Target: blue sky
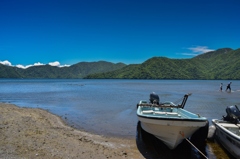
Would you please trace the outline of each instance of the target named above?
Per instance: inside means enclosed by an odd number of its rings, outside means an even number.
[[[0,0],[0,62],[3,64],[26,67],[32,65],[50,64],[61,65],[71,65],[80,62],[85,61],[89,62],[102,60],[115,63],[120,62],[131,64],[141,63],[150,58],[155,56],[159,57],[178,58],[191,58],[199,54],[209,51],[227,47],[234,49],[240,48],[240,0],[141,0]]]

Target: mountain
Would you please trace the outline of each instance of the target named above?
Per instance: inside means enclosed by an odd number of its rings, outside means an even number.
[[[116,70],[126,66],[126,64],[120,63],[115,64],[110,62],[100,61],[98,62],[81,62],[73,65],[69,67],[59,67],[47,65],[37,66],[33,66],[26,69],[16,68],[18,67],[7,66],[0,64],[0,78],[82,78],[90,74],[107,72]]]
[[[19,68],[7,66],[0,64],[0,78],[21,78],[21,73],[20,75],[18,71],[20,70]]]
[[[26,69],[23,69],[15,67],[7,66],[0,64],[0,78],[71,78],[102,79],[225,79],[240,80],[240,49],[235,50],[228,48],[223,48],[215,51],[208,52],[197,56],[190,59],[171,59],[164,57],[153,57],[147,60],[141,64],[132,64],[128,65],[121,63],[116,64],[104,61],[92,62],[81,62],[73,65],[69,67],[59,67],[47,65],[30,67]]]
[[[89,79],[93,78],[114,79],[157,79],[234,79],[240,79],[240,49],[234,50],[228,48],[218,49],[218,50],[205,53],[190,59],[171,59],[164,57],[154,57],[148,60],[141,64],[133,65],[129,65],[117,70],[109,72],[101,73],[91,74],[85,77],[85,78]]]

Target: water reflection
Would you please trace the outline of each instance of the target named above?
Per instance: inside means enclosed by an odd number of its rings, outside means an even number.
[[[176,148],[173,150],[169,149],[164,143],[159,140],[154,136],[148,133],[141,128],[140,122],[138,122],[137,127],[136,138],[136,142],[138,149],[143,156],[147,159],[207,159],[201,154],[185,140]],[[199,144],[195,143],[195,145],[204,155],[208,157],[208,155],[206,152],[206,147],[207,147],[206,143],[202,144]]]
[[[218,140],[218,139],[215,138],[214,140],[210,141],[208,140],[207,144],[208,144],[209,153],[211,153],[215,155],[217,157],[213,159],[237,159],[233,157],[222,145]]]

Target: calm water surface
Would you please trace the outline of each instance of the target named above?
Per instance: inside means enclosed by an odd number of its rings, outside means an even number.
[[[141,100],[149,100],[149,93],[154,92],[160,96],[160,101],[172,101],[181,103],[181,98],[187,93],[192,93],[187,102],[185,108],[193,113],[197,113],[208,118],[211,125],[211,119],[216,118],[220,118],[226,114],[225,111],[226,106],[233,105],[240,105],[240,81],[232,81],[232,92],[219,91],[220,83],[223,83],[223,90],[225,90],[226,86],[229,81],[219,80],[86,80],[82,79],[72,80],[24,80],[1,79],[0,82],[0,102],[8,102],[23,107],[42,108],[62,117],[68,124],[76,128],[102,135],[118,136],[123,137],[135,137],[138,120],[136,114],[136,104]]]

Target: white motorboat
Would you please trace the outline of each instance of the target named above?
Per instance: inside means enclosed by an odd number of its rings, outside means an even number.
[[[189,94],[185,95],[183,101],[181,105],[175,105],[174,103],[170,102],[159,103],[159,99],[158,95],[154,94],[150,94],[150,102],[148,105],[147,101],[140,101],[137,107],[137,113],[138,119],[141,123],[142,129],[151,134],[152,134],[159,139],[164,143],[171,149],[176,148],[184,139],[192,136],[192,134],[202,127],[206,127],[208,132],[208,121],[205,117],[201,117],[200,115],[192,113],[184,109],[183,109],[189,95]]]
[[[216,129],[215,132],[215,136],[216,136],[218,141],[224,146],[226,150],[236,158],[239,159],[240,157],[240,121],[239,123],[240,116],[240,112],[237,106],[229,106],[226,108],[227,116],[220,120],[216,119],[213,119],[212,122]]]

